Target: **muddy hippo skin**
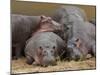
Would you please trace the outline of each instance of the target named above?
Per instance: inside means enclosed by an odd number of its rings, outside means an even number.
[[[86,15],[84,11],[84,10],[81,9],[81,8],[74,6],[61,6],[60,8],[55,11],[53,16],[52,17],[54,20],[62,24],[64,28],[64,30],[61,34],[61,32],[57,34],[60,36],[67,42],[68,38],[71,38],[73,36],[69,33],[72,33],[71,29],[72,25],[72,24],[75,20],[82,21],[86,21],[87,19]]]
[[[95,35],[95,26],[92,24],[88,22],[79,21],[75,21],[77,22],[74,22],[74,24],[72,28],[73,28],[73,31],[72,38],[69,39],[67,44],[69,45],[67,46],[70,52],[70,58],[74,59],[75,60],[86,58],[87,55],[90,54],[93,56],[95,56],[96,52],[95,43],[96,40],[94,39],[96,38]]]
[[[47,29],[43,29],[46,31],[54,31],[62,29],[61,28],[61,24],[58,23],[54,21],[49,17],[43,16],[32,16],[18,15],[14,14],[12,15],[11,16],[11,21],[12,35],[12,48],[15,50],[12,50],[12,53],[14,53],[15,59],[19,58],[21,55],[22,48],[24,48],[26,40],[27,40],[32,34],[33,33],[40,29],[40,27],[45,28],[49,28]],[[48,22],[49,23],[48,26],[40,26],[41,23],[47,23]]]
[[[40,32],[35,34],[33,34],[35,35],[31,37],[27,42],[25,49],[25,54],[27,59],[27,63],[30,64],[34,63],[33,62],[33,60],[35,64],[42,65],[42,66],[55,65],[56,63],[56,58],[57,56],[61,56],[62,52],[64,51],[64,47],[66,47],[64,42],[59,36],[52,32]]]

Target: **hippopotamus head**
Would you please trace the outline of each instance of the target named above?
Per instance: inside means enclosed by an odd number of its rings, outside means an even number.
[[[56,48],[57,50],[56,46],[52,46],[48,45],[50,46],[39,46],[37,50],[37,58],[35,59],[36,63],[37,64],[42,66],[55,65],[56,65],[56,58],[55,60],[56,54]]]
[[[64,28],[63,27],[60,23],[58,23],[51,18],[52,17],[47,17],[43,15],[41,17],[40,24],[39,22],[40,26],[39,24],[40,28],[38,28],[42,31],[52,31],[53,32],[60,31]]]
[[[63,32],[62,37],[64,41],[65,39],[66,43],[69,37],[70,39],[72,36],[72,32],[73,28],[72,30],[73,26],[73,22],[68,22],[67,18],[65,17],[63,18],[62,18],[60,23],[62,24],[63,28]]]
[[[82,58],[82,53],[79,47],[78,48],[79,39],[74,40],[76,39],[72,39],[68,41],[68,46],[67,44],[68,50],[70,54],[71,59],[76,61]]]

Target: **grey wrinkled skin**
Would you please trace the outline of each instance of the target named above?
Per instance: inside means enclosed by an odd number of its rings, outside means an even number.
[[[12,14],[11,17],[11,27],[12,31],[11,29],[12,33],[12,49],[16,49],[11,51],[14,51],[15,51],[15,56],[16,59],[20,57],[21,56],[21,52],[25,45],[26,39],[27,41],[28,37],[29,39],[32,34],[33,33],[37,31],[39,29],[40,25],[40,21],[43,22],[41,21],[46,21],[51,23],[47,25],[50,25],[48,27],[52,29],[54,30],[52,31],[60,30],[61,27],[59,23],[56,22],[51,19],[49,22],[48,19],[49,18],[51,17],[47,17],[43,16],[44,17],[38,16],[30,16],[22,15]],[[46,31],[48,31],[47,29]],[[14,53],[14,52],[11,52],[13,53]]]
[[[64,5],[62,6],[58,9],[56,10],[52,18],[56,21],[59,22],[60,22],[62,18],[66,18],[66,22],[72,21],[76,20],[77,17],[77,20],[86,21],[87,19],[86,15],[84,10],[76,6],[66,6]]]
[[[32,33],[32,31],[36,29],[38,26],[39,20],[40,22],[40,17],[38,16],[39,17],[35,16],[33,17],[29,16],[19,15],[14,14],[12,15],[11,16],[11,22],[12,36],[12,46],[15,47],[15,51],[14,49],[15,53],[16,59],[20,57],[22,49],[22,48],[25,44],[25,41],[29,38]]]
[[[68,41],[67,45],[68,43],[67,47],[72,50],[70,52],[71,55],[70,55],[72,59],[80,59],[83,58],[81,59],[86,58],[87,54],[92,54],[90,55],[95,56],[96,51],[95,48],[96,50],[95,45],[96,38],[95,35],[95,26],[92,24],[88,22],[79,21],[75,21],[73,25],[73,34],[72,39],[71,37],[69,41],[68,39]]]
[[[38,33],[31,37],[27,42],[25,49],[25,54],[27,59],[27,63],[30,64],[34,63],[33,62],[33,60],[36,64],[44,66],[52,65],[56,64],[56,57],[61,55],[61,54],[64,50],[65,46],[66,48],[65,43],[59,36],[52,32],[41,32],[39,33]]]
[[[62,6],[58,9],[57,9],[52,17],[54,20],[62,24],[64,28],[63,32],[61,33],[62,32],[59,33],[58,31],[58,35],[62,37],[67,43],[69,37],[70,39],[72,37],[71,33],[72,35],[72,29],[71,31],[73,23],[74,22],[77,20],[80,21],[86,21],[87,19],[86,15],[84,11],[84,10],[81,9],[81,8],[74,6],[66,6],[64,5]]]
[[[95,26],[94,28],[93,24],[87,22],[87,18],[85,12],[85,11],[78,7],[74,6],[62,6],[58,9],[57,9],[53,17],[54,20],[60,23],[64,26],[64,29],[63,34],[65,35],[63,35],[59,33],[59,36],[62,36],[64,40],[65,40],[68,45],[66,46],[68,47],[67,50],[66,55],[67,53],[67,58],[71,58],[72,59],[77,60],[83,57],[89,53],[95,56]],[[76,43],[77,39],[80,39],[81,40],[81,44],[82,46],[80,48],[76,47]]]

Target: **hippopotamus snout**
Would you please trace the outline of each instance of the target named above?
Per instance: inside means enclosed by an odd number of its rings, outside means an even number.
[[[43,59],[41,65],[45,66],[52,65],[52,66],[56,65],[56,62],[54,50],[47,50],[43,51]]]
[[[81,60],[82,54],[79,49],[80,48],[77,48],[75,43],[68,43],[68,45],[67,46],[70,53],[70,56],[72,60],[78,61],[80,58]]]
[[[68,48],[70,51],[70,55],[71,59],[77,61],[81,59],[82,55],[82,54],[79,50],[78,48],[74,47],[72,48]]]
[[[44,57],[43,64],[41,63],[42,66],[47,66],[52,65],[53,66],[57,64],[55,59],[53,58],[55,57],[49,57],[49,60],[48,57],[46,57],[48,58]]]

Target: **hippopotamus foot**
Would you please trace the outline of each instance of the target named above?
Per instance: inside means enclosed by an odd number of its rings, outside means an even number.
[[[26,56],[26,63],[30,65],[33,63],[34,59],[32,57],[28,56]]]

